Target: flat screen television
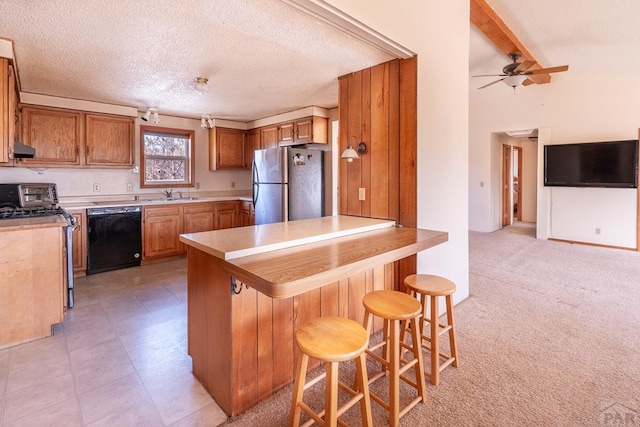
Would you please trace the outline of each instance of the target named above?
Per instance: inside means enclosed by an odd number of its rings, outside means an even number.
[[[548,145],[544,146],[544,186],[584,187],[637,188],[638,180],[638,140],[625,140],[623,141],[614,141],[570,144]]]

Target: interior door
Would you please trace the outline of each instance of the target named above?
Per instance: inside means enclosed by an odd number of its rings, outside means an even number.
[[[511,224],[512,211],[510,178],[512,174],[512,161],[511,146],[503,143],[502,156],[502,222],[502,226],[512,225]]]

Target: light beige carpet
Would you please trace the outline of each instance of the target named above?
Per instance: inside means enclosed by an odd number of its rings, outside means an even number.
[[[533,239],[533,228],[507,227],[494,233],[470,232],[470,297],[455,307],[461,367],[443,370],[440,386],[427,386],[427,402],[411,410],[401,421],[402,426],[577,426],[623,425],[621,421],[640,423],[640,255],[636,252]],[[290,385],[246,413],[227,422],[230,426],[283,426],[287,424],[292,387]],[[374,425],[388,425],[388,415],[373,402]],[[352,425],[361,425],[357,408],[346,413],[345,421]],[[307,395],[316,406],[322,404],[322,390]],[[344,376],[352,375],[353,367],[348,365],[344,369]],[[413,392],[403,387],[406,395]]]

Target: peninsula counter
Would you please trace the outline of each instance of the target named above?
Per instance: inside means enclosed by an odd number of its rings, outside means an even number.
[[[447,241],[448,233],[439,231],[396,227],[393,221],[344,216],[335,216],[182,235],[180,239],[188,248],[188,349],[193,361],[193,373],[214,398],[227,415],[235,416],[252,407],[292,381],[298,355],[294,348],[294,333],[297,326],[312,318],[322,316],[344,316],[362,323],[364,316],[362,297],[373,290],[398,288],[395,278],[396,261]],[[382,327],[380,322],[373,329]]]

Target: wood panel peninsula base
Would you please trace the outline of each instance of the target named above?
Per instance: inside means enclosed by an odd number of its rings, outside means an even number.
[[[297,327],[309,319],[320,316],[344,316],[362,323],[364,316],[362,297],[373,290],[396,288],[395,277],[396,261],[447,241],[448,233],[439,231],[396,227],[393,221],[344,216],[320,218],[181,235],[180,240],[188,246],[188,349],[193,361],[193,373],[214,398],[229,417],[239,415],[293,381],[298,354],[294,349],[294,333]],[[382,323],[376,323],[374,329],[379,330]]]

